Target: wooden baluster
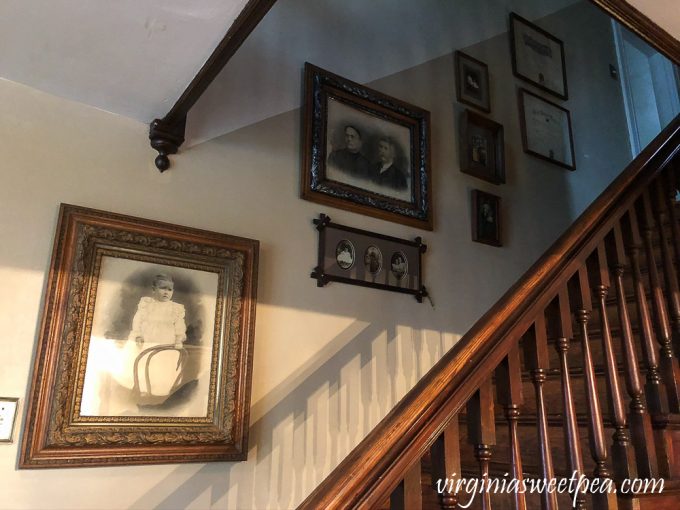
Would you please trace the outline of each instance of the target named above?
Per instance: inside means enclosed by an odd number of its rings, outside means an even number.
[[[436,441],[431,448],[432,466],[432,477],[433,487],[438,491],[437,480],[442,480],[441,485],[443,492],[439,492],[440,503],[442,510],[454,510],[458,508],[458,499],[457,494],[454,489],[456,483],[461,477],[461,462],[459,440],[459,425],[458,416],[455,416]]]
[[[627,428],[627,418],[618,371],[618,365],[614,349],[606,302],[610,286],[610,281],[607,258],[606,248],[603,240],[588,260],[590,279],[600,318],[600,325],[605,366],[607,394],[610,417],[615,429],[612,438],[612,462],[614,469],[614,479],[619,483],[626,479],[632,479],[637,477],[637,471],[629,434]]]
[[[589,442],[592,457],[596,465],[593,475],[601,479],[600,484],[609,483],[610,473],[606,466],[607,450],[604,435],[604,428],[597,389],[597,385],[591,352],[588,325],[591,316],[592,306],[587,270],[584,264],[579,269],[576,276],[570,280],[570,296],[573,301],[573,306],[581,337],[587,408],[589,419]],[[612,493],[601,494],[597,492],[593,494],[594,507],[600,510],[617,509],[616,495]]]
[[[516,344],[511,350],[496,371],[496,385],[498,400],[504,410],[505,416],[508,422],[511,454],[512,474],[514,479],[521,485],[523,478],[522,464],[518,432],[518,421],[520,414],[520,407],[523,403],[521,366],[519,348]],[[514,494],[516,510],[526,510],[525,494],[517,490]]]
[[[546,380],[549,368],[546,323],[544,314],[540,313],[533,324],[525,334],[523,338],[523,344],[525,359],[525,364],[530,373],[535,391],[537,419],[538,444],[540,452],[542,474],[543,478],[549,481],[554,477],[554,472],[551,453],[546,409],[543,385]],[[556,493],[544,491],[541,494],[541,506],[543,510],[558,509]]]
[[[579,479],[584,473],[582,454],[577,417],[573,396],[569,371],[568,353],[573,335],[569,298],[566,286],[559,292],[557,300],[553,301],[548,309],[548,328],[550,340],[554,339],[555,345],[560,361],[561,384],[563,405],[565,450],[568,454],[568,468],[571,473],[575,473],[575,477]],[[575,509],[582,510],[586,508],[585,492],[581,491],[575,498]]]
[[[643,223],[642,233],[646,256],[650,288],[652,295],[652,306],[654,314],[656,327],[656,338],[660,345],[661,367],[666,387],[670,411],[676,413],[680,412],[680,369],[672,347],[672,336],[663,290],[662,290],[653,247],[653,236],[655,224],[651,211],[648,193],[646,189],[643,193],[643,200],[638,202]]]
[[[391,494],[390,499],[390,510],[422,510],[422,496],[421,473],[421,463],[419,459],[406,473],[404,479]]]
[[[662,188],[662,178],[657,178],[653,185],[653,193],[650,197],[647,193],[643,194],[643,201],[645,204],[645,210],[650,209],[651,197],[656,198],[653,201],[655,205],[654,209],[657,227],[660,239],[666,295],[671,319],[674,354],[677,354],[680,347],[680,290],[678,284],[676,269],[674,264],[673,249],[671,245],[672,241],[668,231],[673,230],[665,194]],[[667,222],[671,222],[670,229],[665,228]],[[677,230],[677,223],[674,228]]]
[[[626,271],[626,259],[621,225],[618,221],[614,226],[612,233],[607,237],[609,265],[614,275],[620,331],[624,357],[624,368],[626,388],[630,397],[630,406],[629,421],[637,465],[638,477],[645,478],[656,477],[656,453],[654,447],[654,440],[650,416],[647,412],[642,396],[643,391],[638,368],[638,362],[631,323],[627,305],[623,278]],[[657,387],[650,388],[648,393],[658,395],[660,380],[658,374],[647,382]]]
[[[480,466],[480,475],[483,485],[488,487],[490,461],[492,454],[492,448],[496,442],[494,408],[492,381],[490,377],[480,387],[467,404],[468,424],[468,440],[474,446],[475,456]],[[481,495],[482,510],[491,510],[491,499],[489,490],[484,490]]]
[[[641,242],[637,220],[637,213],[633,207],[626,213],[625,222],[627,227],[624,232],[627,238],[627,250],[632,271],[634,292],[636,301],[639,327],[646,369],[646,377],[645,394],[648,408],[653,417],[668,414],[669,410],[665,379],[662,381],[656,345],[657,341],[653,329],[652,322],[641,272],[640,258]]]

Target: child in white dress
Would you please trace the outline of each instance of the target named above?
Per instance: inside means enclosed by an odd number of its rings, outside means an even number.
[[[151,345],[174,344],[176,348],[181,348],[186,338],[185,309],[181,304],[171,301],[174,290],[174,282],[168,274],[157,274],[154,278],[152,285],[152,297],[141,297],[133,321],[129,339],[135,341],[138,347],[150,347]]]

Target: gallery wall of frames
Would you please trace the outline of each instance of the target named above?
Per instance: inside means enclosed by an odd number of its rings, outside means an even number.
[[[20,468],[31,468],[247,460],[258,271],[259,242],[248,238],[83,207],[62,204],[47,282],[20,451]],[[318,244],[298,247],[306,281],[326,293],[329,286],[348,284],[402,294],[410,307],[429,302],[428,283],[443,276],[428,270],[428,255],[440,247],[427,239],[465,221],[466,237],[455,239],[485,253],[502,254],[514,240],[505,225],[512,213],[511,200],[505,190],[522,169],[510,165],[508,154],[522,153],[557,172],[577,171],[567,66],[568,46],[546,29],[514,13],[509,16],[506,59],[511,62],[514,81],[503,84],[503,101],[511,103],[516,125],[509,126],[494,89],[501,71],[472,48],[456,49],[447,58],[455,79],[447,91],[446,113],[409,101],[400,95],[352,81],[317,62],[304,63],[303,106],[300,113],[301,140],[299,178],[299,198],[312,202],[317,212],[306,219],[306,227],[318,237]],[[468,215],[452,218],[437,214],[438,185],[450,171],[462,175],[468,185]],[[433,126],[453,110],[453,139],[435,138]],[[432,155],[444,145],[457,147],[457,159],[435,168]],[[360,224],[334,220],[340,210],[374,218],[370,231]],[[408,234],[393,236],[387,222],[400,225]],[[510,130],[521,132],[521,144],[508,144]],[[281,203],[298,200],[293,193],[280,192]],[[7,400],[8,415],[16,416],[16,402]],[[7,441],[16,437],[5,423]]]

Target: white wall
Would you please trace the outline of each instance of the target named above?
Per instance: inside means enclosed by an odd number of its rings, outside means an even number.
[[[371,84],[376,88],[432,111],[432,156],[436,231],[430,233],[298,200],[300,121],[299,111],[284,113],[188,150],[173,159],[173,167],[163,175],[156,172],[144,125],[0,80],[0,329],[0,395],[21,397],[21,420],[36,340],[42,299],[59,202],[70,203],[259,239],[261,243],[249,458],[248,462],[34,471],[16,470],[17,444],[0,445],[1,509],[292,508],[298,504],[404,394],[566,227],[586,200],[592,199],[624,164],[616,148],[626,144],[625,124],[614,124],[623,115],[618,84],[601,67],[614,56],[607,22],[587,3],[567,9],[569,23],[557,27],[553,19],[544,21],[566,45],[571,99],[565,105],[573,110],[577,171],[572,173],[522,154],[514,80],[511,75],[506,35],[465,50],[489,62],[493,84],[492,117],[505,125],[508,184],[496,187],[459,173],[457,119],[460,108],[454,104],[453,58],[450,54]],[[425,280],[436,305],[435,309],[408,296],[334,283],[320,290],[308,275],[315,262],[317,235],[310,221],[323,211],[339,222],[401,237],[423,236],[429,248],[424,260]],[[502,195],[506,224],[503,249],[470,242],[469,192],[474,187]],[[596,46],[589,46],[580,36],[586,31],[601,35]]]
[[[627,2],[636,8],[665,30],[676,39],[680,40],[680,6],[676,0],[627,0]]]

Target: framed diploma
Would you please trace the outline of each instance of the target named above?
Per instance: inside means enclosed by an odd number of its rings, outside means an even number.
[[[18,398],[10,398],[0,397],[0,443],[11,443],[13,440],[13,436],[14,426],[18,410]]]
[[[519,105],[522,136],[524,152],[571,170],[576,170],[571,122],[569,111],[524,89],[519,89]]]
[[[544,30],[514,13],[510,13],[510,27],[513,73],[519,78],[531,83],[535,86],[564,100],[568,99],[565,58],[563,42]]]

